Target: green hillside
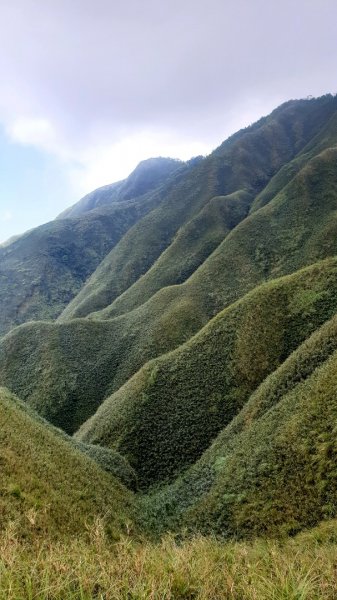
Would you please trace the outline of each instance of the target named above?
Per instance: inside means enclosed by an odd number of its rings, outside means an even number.
[[[19,400],[3,388],[0,389],[0,458],[1,470],[0,493],[0,534],[14,521],[21,537],[33,538],[46,536],[59,537],[77,534],[86,535],[88,525],[98,518],[105,518],[108,534],[115,536],[124,531],[131,522],[133,510],[133,499],[131,493],[116,479],[102,470],[96,463],[81,452],[66,438],[30,413]]]
[[[178,231],[200,212],[207,203],[215,196],[224,196],[241,191],[251,194],[251,201],[261,191],[280,168],[294,158],[309,141],[313,139],[328,122],[337,109],[337,100],[330,95],[316,100],[288,102],[250,127],[231,137],[210,155],[174,181],[172,185],[167,187],[165,194],[165,202],[145,217],[129,232],[106,258],[72,303],[65,310],[61,319],[85,316],[94,311],[103,309],[119,296],[148,271],[166,248],[171,245]],[[165,285],[179,283],[180,270],[173,270],[173,276],[165,280]],[[184,261],[183,247],[178,244],[177,251],[173,251],[176,261]],[[148,291],[141,301],[146,300],[150,295]],[[149,291],[153,294],[153,283]],[[199,265],[196,260],[195,268]]]
[[[80,439],[105,446],[110,446],[127,456],[137,473],[142,487],[176,477],[187,465],[194,463],[215,437],[239,412],[255,389],[273,371],[314,331],[337,311],[337,260],[330,259],[298,272],[293,275],[273,281],[257,288],[242,299],[220,313],[192,339],[174,351],[150,362],[102,405],[92,419],[82,426],[78,434]]]
[[[196,256],[196,240],[203,239],[203,228],[197,225],[203,222],[209,210],[213,211],[212,200],[206,207],[206,211],[201,211],[197,217],[196,224],[192,220],[187,226],[186,230],[182,228],[167,251],[160,256],[151,269],[123,294],[113,302],[111,306],[101,312],[102,316],[110,318],[129,311],[143,303],[162,287],[172,284],[182,283],[202,263],[195,263],[194,269],[179,271],[179,265],[185,266],[186,256]],[[246,192],[240,190],[230,197],[234,199],[236,194],[247,193],[247,208],[251,205],[250,212],[257,210],[275,197],[311,159],[330,147],[334,147],[337,139],[337,118],[335,112],[332,117],[319,133],[315,135],[294,160],[282,167],[259,194],[254,198],[254,191]],[[208,238],[212,233],[212,227],[208,226]],[[213,250],[223,240],[225,236],[213,246]],[[256,152],[252,149],[252,153],[255,158]],[[181,239],[185,242],[181,246]],[[240,155],[238,163],[242,160]],[[268,133],[270,136],[270,126]]]
[[[89,276],[130,227],[162,201],[163,193],[160,189],[175,171],[184,171],[184,164],[168,159],[153,159],[146,167],[142,166],[121,183],[120,200],[112,201],[111,196],[106,197],[106,189],[95,190],[92,195],[95,199],[96,210],[89,210],[84,199],[79,204],[81,208],[69,211],[67,217],[49,223],[32,230],[0,248],[0,337],[14,326],[30,320],[56,318],[79,291]]]
[[[240,190],[226,196],[214,196],[201,211],[184,226],[180,228],[171,244],[160,256],[150,269],[108,307],[97,313],[99,318],[112,318],[136,308],[162,288],[174,284],[180,284],[187,280],[225,238],[247,215],[252,198],[252,194],[244,190]]]
[[[270,535],[290,534],[336,515],[337,506],[335,441],[336,409],[337,318],[333,317],[304,342],[288,359],[265,380],[251,396],[241,411],[219,435],[201,459],[172,484],[144,500],[145,513],[152,528],[182,526],[220,533],[225,536]]]
[[[302,267],[337,253],[336,219],[337,199],[337,150],[330,148],[311,159],[282,191],[264,207],[251,214],[232,230],[214,251],[184,284],[163,288],[138,308],[110,321],[100,320],[101,314],[95,315],[95,321],[75,319],[56,324],[30,324],[15,330],[0,343],[0,376],[2,383],[30,403],[59,426],[65,427],[68,432],[73,432],[93,413],[104,398],[117,389],[144,364],[149,360],[179,346],[199,330],[218,312],[264,281],[296,271]]]
[[[129,556],[141,546],[130,535],[133,519],[144,537],[162,535],[172,529],[180,538],[195,533],[234,538],[289,536],[337,517],[336,455],[337,281],[337,97],[328,95],[321,98],[287,102],[255,124],[229,138],[210,155],[183,163],[169,159],[146,160],[124,181],[94,191],[52,223],[28,232],[0,249],[0,385],[6,387],[0,393],[0,524],[8,532],[14,521],[22,538],[65,536],[68,540],[104,521],[106,531],[100,543],[105,557],[112,555],[108,540],[126,532]],[[192,585],[183,593],[178,582],[175,598],[193,598]],[[168,543],[160,556],[176,557],[179,550]],[[76,597],[99,597],[100,589]],[[152,597],[137,588],[136,598]],[[90,549],[82,547],[91,569]]]

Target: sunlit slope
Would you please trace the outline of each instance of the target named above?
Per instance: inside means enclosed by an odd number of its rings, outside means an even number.
[[[137,224],[105,259],[78,295],[62,314],[61,319],[85,316],[92,312],[105,308],[147,272],[162,253],[174,240],[176,233],[198,214],[203,207],[215,196],[225,196],[241,190],[251,193],[252,199],[261,192],[273,175],[285,164],[294,158],[309,141],[316,135],[332,116],[337,107],[337,100],[330,95],[316,100],[306,101],[291,101],[278,108],[270,115],[230,138],[205,159],[200,161],[171,185],[167,187],[165,201]],[[182,280],[180,271],[176,269],[164,283],[177,284]],[[153,277],[149,289],[142,289],[140,295],[142,303],[153,293]],[[175,258],[179,262],[184,260],[183,246],[178,246]],[[130,307],[136,303],[130,298]]]
[[[238,415],[218,436],[213,444],[204,454],[201,459],[173,483],[144,501],[145,519],[152,528],[187,527],[237,536],[286,533],[290,534],[336,515],[337,497],[336,461],[337,385],[337,318],[334,317],[313,334],[261,384]]]
[[[43,535],[60,536],[72,534],[85,534],[89,525],[96,517],[107,518],[106,525],[114,536],[125,530],[126,523],[131,519],[133,501],[131,493],[114,478],[103,471],[98,465],[85,455],[76,450],[74,446],[42,421],[35,418],[33,414],[27,412],[21,402],[2,387],[0,393],[0,455],[1,467],[0,490],[0,530],[13,521],[21,536],[35,536]]]
[[[97,412],[80,430],[77,437],[82,440],[111,447],[126,455],[137,473],[142,487],[176,477],[187,465],[196,461],[218,433],[232,420],[262,381],[284,361],[286,357],[318,327],[337,311],[337,259],[330,259],[286,277],[261,286],[218,315],[191,340],[174,351],[150,362],[102,405]]]

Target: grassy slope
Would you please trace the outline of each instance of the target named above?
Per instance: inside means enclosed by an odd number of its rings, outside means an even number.
[[[196,219],[187,224],[187,228],[182,228],[166,252],[164,252],[144,276],[139,279],[107,308],[101,312],[102,317],[110,318],[129,311],[143,303],[157,291],[165,286],[181,283],[188,278],[202,261],[195,261],[190,265],[194,268],[180,270],[179,265],[186,266],[186,254],[188,258],[194,255],[198,256],[199,245],[195,240],[195,231],[197,227],[198,235],[203,240],[202,234],[206,229],[206,222],[201,229],[199,224],[203,223],[203,219],[207,218],[209,209],[213,213],[212,201],[206,206],[206,210],[200,212]],[[270,181],[260,194],[254,199],[247,197],[247,209],[251,203],[250,212],[254,212],[266,204],[276,196],[310,160],[335,144],[337,139],[337,116],[335,112],[319,133],[315,135],[294,160],[284,165]],[[210,235],[214,240],[212,251],[222,240],[212,236],[212,223],[209,223],[205,240],[206,244]],[[201,258],[206,259],[208,253],[203,253]],[[230,228],[234,228],[230,223]]]
[[[255,195],[263,189],[273,175],[286,163],[293,158],[324,125],[336,110],[337,100],[330,96],[312,101],[298,101],[286,103],[274,111],[269,117],[265,118],[246,130],[240,132],[228,140],[209,156],[181,177],[176,179],[175,185],[167,189],[165,202],[139,222],[108,256],[79,294],[65,310],[61,318],[83,317],[92,312],[103,309],[133,284],[148,270],[167,247],[171,244],[178,229],[188,223],[214,196],[231,194],[240,190],[245,190]],[[175,260],[185,262],[178,245],[175,253]],[[180,274],[179,269],[169,283],[178,283]],[[151,295],[152,287],[144,296],[140,294],[142,301]]]
[[[297,156],[293,160],[282,167],[262,191],[255,199],[251,207],[251,213],[266,205],[289,183],[310,160],[323,151],[331,147],[335,146],[336,142],[337,122],[337,114],[335,112],[316,136],[315,135]]]
[[[100,312],[100,318],[112,318],[129,311],[143,303],[157,291],[166,286],[184,282],[220,243],[234,226],[244,219],[239,212],[243,213],[249,206],[251,199],[247,192],[241,192],[222,198],[220,207],[218,198],[212,199],[200,213],[178,232],[177,236],[169,247],[159,258],[144,276],[140,278],[108,307]],[[272,200],[296,175],[310,160],[335,144],[337,137],[337,116],[335,113],[325,126],[307,145],[294,160],[282,167],[253,202],[250,211],[254,212]],[[236,210],[237,216],[231,209],[231,203],[236,199],[242,199]],[[224,225],[228,227],[223,232],[219,226],[225,220]],[[222,214],[216,214],[217,208],[222,208]]]
[[[107,540],[98,524],[92,529],[90,543],[75,539],[59,544],[47,542],[30,545],[18,541],[13,528],[0,538],[0,597],[6,600],[17,600],[21,598],[36,598],[42,600],[90,600],[97,598],[116,600],[134,599],[169,600],[296,600],[336,600],[337,524],[334,520],[285,541],[222,542],[214,538],[197,537],[183,542],[167,535],[160,543],[144,542],[140,545],[125,537],[112,546]]]
[[[214,314],[265,280],[294,271],[321,258],[337,253],[337,222],[336,218],[337,198],[337,150],[330,149],[312,159],[298,174],[269,204],[251,215],[236,227],[185,284],[162,289],[147,302],[131,312],[110,321],[73,320],[63,324],[30,324],[14,331],[0,343],[0,378],[3,383],[37,408],[59,425],[73,431],[92,414],[105,397],[120,386],[147,361],[180,345],[205,325]]]
[[[140,304],[139,308],[110,321],[81,319],[57,324],[39,323],[24,325],[6,336],[0,344],[0,379],[22,394],[24,399],[58,424],[73,432],[95,409],[105,397],[148,359],[187,341],[183,346],[150,362],[111,397],[83,427],[77,437],[81,440],[106,443],[124,453],[136,470],[143,488],[157,484],[141,502],[145,526],[152,531],[186,527],[229,536],[291,534],[337,515],[336,422],[337,317],[327,320],[336,313],[337,259],[317,260],[336,254],[337,151],[324,146],[306,152],[305,158],[274,179],[253,207],[251,215],[235,228],[185,284],[162,289],[143,305],[144,294],[151,292],[151,274],[115,305],[118,312]],[[224,562],[224,550],[203,539],[180,548],[166,540],[158,559],[158,547],[143,546],[146,556],[128,541],[117,547],[113,559],[97,529],[91,532],[97,546],[77,545],[45,548],[29,574],[28,547],[17,545],[11,527],[3,539],[1,572],[4,597],[35,592],[41,584],[46,562],[54,588],[61,584],[60,598],[65,596],[64,572],[72,580],[67,593],[83,598],[118,589],[118,593],[158,597],[197,597],[212,598],[226,589],[231,597],[248,598],[253,584],[255,597],[334,598],[335,590],[321,574],[328,563],[332,580],[335,558],[328,544],[336,540],[334,523],[285,546],[254,550],[242,545],[244,558],[240,577],[228,567],[225,579],[213,576]],[[62,437],[26,411],[23,405],[6,391],[0,391],[1,448],[0,525],[15,521],[21,536],[68,535],[84,531],[92,519],[109,515],[108,526],[112,535],[118,535],[132,513],[133,496]],[[179,232],[177,245],[166,250],[173,268],[168,277],[179,276],[173,260],[191,248],[203,258],[209,234],[215,232],[215,245],[227,231],[225,220],[217,230],[218,210],[223,208],[223,198],[215,198]],[[81,449],[116,473],[120,468],[134,486],[133,472],[119,456],[87,445]],[[327,553],[320,555],[320,569],[312,565],[318,549],[310,550],[311,564],[303,559],[315,536],[323,537]],[[194,224],[203,225],[203,217],[209,219],[199,246],[191,244]],[[231,546],[225,559],[240,564],[240,551]],[[82,581],[63,565],[73,559]],[[10,564],[22,570],[10,585]],[[279,555],[295,565],[283,573]],[[188,258],[179,268],[195,268],[195,258]],[[55,564],[62,571],[63,583],[54,579]],[[215,561],[211,564],[202,557],[202,548]],[[232,304],[208,323],[209,319],[226,304]],[[295,271],[293,275],[274,280],[276,276]],[[92,557],[100,554],[99,566]]]
[[[183,172],[187,169],[184,163],[170,159],[152,159],[142,162],[126,180],[106,187],[116,189],[115,196],[104,187],[90,193],[89,206],[86,197],[59,219],[32,230],[0,248],[0,336],[14,326],[30,320],[56,318],[70,301],[79,291],[88,277],[133,224],[160,203],[165,195],[165,186],[175,171]]]
[[[337,413],[336,392],[337,334],[337,317],[333,317],[312,335],[261,384],[237,416],[219,435],[213,444],[196,463],[171,485],[156,492],[145,503],[145,513],[152,529],[184,525],[193,528],[215,531],[223,535],[290,534],[336,514],[337,501],[335,428]]]
[[[183,283],[206,259],[225,238],[233,228],[246,217],[253,196],[246,191],[241,190],[225,196],[217,196],[211,199],[201,211],[184,226],[180,228],[170,246],[162,253],[158,259],[144,276],[140,278],[109,306],[98,313],[99,318],[112,318],[136,308],[162,288],[170,285]]]
[[[330,259],[289,276],[261,286],[219,314],[191,340],[174,351],[150,362],[102,405],[97,412],[80,430],[78,436],[82,440],[113,447],[126,455],[137,472],[143,487],[167,479],[172,479],[188,465],[194,463],[218,433],[232,420],[264,378],[283,362],[285,358],[317,328],[337,311],[337,259]]]
[[[88,277],[106,255],[132,225],[151,208],[151,203],[145,202],[130,202],[100,211],[94,211],[79,218],[54,221],[32,230],[5,247],[0,248],[0,336],[7,332],[10,328],[28,320],[40,318],[55,318],[76,294]]]
[[[87,525],[97,517],[105,517],[110,534],[117,535],[131,518],[133,501],[132,496],[118,481],[100,469],[97,464],[80,452],[63,437],[24,409],[24,405],[2,387],[0,393],[0,455],[1,471],[0,494],[0,530],[3,530],[11,521],[15,521],[21,536],[32,538],[43,536],[58,537],[71,534],[85,534]]]
[[[225,239],[211,255],[184,284],[164,288],[138,308],[120,317],[118,322],[123,324],[123,336],[133,333],[127,356],[121,362],[115,375],[114,387],[118,386],[135,372],[146,360],[171,349],[183,342],[202,327],[216,313],[264,281],[293,272],[320,259],[337,253],[337,222],[336,218],[337,198],[337,151],[332,149],[326,151],[311,161],[281,193],[265,207],[256,212],[239,224]]]

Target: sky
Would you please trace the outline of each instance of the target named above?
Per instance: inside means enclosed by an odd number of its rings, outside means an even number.
[[[51,219],[86,193],[100,186],[126,177],[141,160],[154,156],[170,156],[183,159],[210,152],[232,133],[250,124],[286,100],[337,92],[337,1],[331,0],[165,0],[0,0],[0,242]]]

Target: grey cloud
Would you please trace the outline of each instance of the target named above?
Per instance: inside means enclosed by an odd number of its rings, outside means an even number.
[[[3,112],[25,112],[48,117],[68,140],[86,143],[100,130],[102,136],[120,136],[147,127],[172,129],[180,132],[181,136],[194,136],[196,129],[205,140],[222,139],[226,124],[240,110],[248,112],[253,103],[256,107],[255,112],[269,110],[274,103],[289,98],[336,91],[337,7],[335,0],[306,0],[275,2],[271,0],[170,0],[131,0],[127,2],[111,0],[4,0],[0,7],[0,93]]]

